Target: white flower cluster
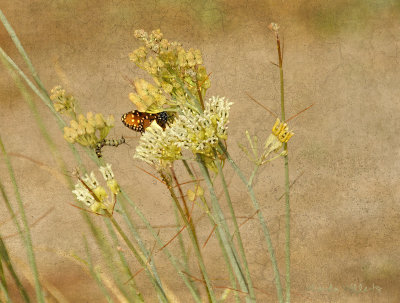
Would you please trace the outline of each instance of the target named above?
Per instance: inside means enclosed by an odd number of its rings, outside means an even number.
[[[218,98],[220,97],[214,97],[210,98],[208,103],[206,103],[205,108],[204,114],[212,123],[212,124],[216,126],[216,134],[219,138],[223,139],[227,139],[227,125],[229,121],[229,114],[230,106],[234,103],[226,101],[224,97]]]
[[[102,209],[105,209],[109,211],[112,211],[114,203],[109,201],[107,193],[104,187],[100,185],[95,176],[94,172],[91,172],[90,175],[86,174],[81,178],[79,178],[79,182],[75,184],[75,190],[72,191],[76,196],[78,200],[82,202],[94,212],[97,212]],[[99,168],[104,178],[107,182],[107,184],[112,193],[118,194],[119,190],[118,184],[114,178],[114,175],[111,169],[111,165],[106,163],[106,166]]]
[[[90,175],[86,174],[82,177],[82,181],[88,186],[86,187],[81,183],[83,182],[79,182],[75,184],[75,190],[72,191],[76,196],[78,200],[84,203],[89,207],[95,203],[95,199],[87,187],[89,187],[93,192],[99,185],[99,184],[93,172],[91,172]]]
[[[134,157],[135,158],[142,160],[150,164],[160,164],[161,166],[165,166],[169,163],[181,158],[181,148],[177,144],[177,137],[173,134],[172,130],[168,125],[164,131],[154,120],[151,125],[147,127],[145,132],[141,138],[140,143],[137,147]]]
[[[219,139],[227,139],[227,127],[230,107],[233,103],[226,101],[224,97],[213,97],[206,102],[204,112],[200,114],[191,109],[186,108],[182,109],[181,113],[176,117],[173,123],[164,130],[154,121],[146,130],[140,140],[140,144],[136,149],[136,153],[134,157],[145,161],[149,163],[156,164],[160,163],[163,166],[176,160],[182,158],[181,149],[189,149],[195,154],[200,153],[212,158],[213,156],[213,149],[218,143]]]

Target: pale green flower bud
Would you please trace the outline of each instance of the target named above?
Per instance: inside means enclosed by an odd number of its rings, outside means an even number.
[[[70,143],[74,143],[76,138],[78,135],[75,129],[67,127],[64,127],[64,137],[66,141]]]
[[[71,120],[70,123],[71,127],[76,130],[78,129],[79,125],[77,121],[73,120]]]
[[[196,49],[193,53],[194,53],[195,59],[197,65],[202,65],[203,63],[202,55],[201,54],[200,50]]]
[[[81,124],[85,123],[86,121],[86,119],[84,115],[80,114],[78,116],[78,123]]]
[[[85,128],[84,126],[80,125],[78,125],[78,127],[76,131],[77,131],[78,136],[82,136],[86,133]]]
[[[102,203],[100,203],[96,201],[97,202],[95,202],[90,206],[90,210],[95,213],[99,213],[103,208],[104,210]]]
[[[91,124],[87,123],[86,122],[85,130],[87,134],[91,135],[95,133],[95,129]]]
[[[103,115],[101,113],[97,113],[95,116],[96,128],[99,129],[103,128],[105,126],[104,119]]]
[[[55,103],[54,105],[54,109],[58,112],[60,112],[65,109],[65,106],[64,105],[59,103]]]
[[[93,112],[88,112],[86,115],[88,121],[92,119],[94,119],[94,115]]]
[[[107,181],[107,185],[111,191],[112,193],[117,194],[120,192],[120,188],[119,185],[115,179],[112,179]]]
[[[94,194],[96,195],[100,202],[102,202],[106,200],[108,196],[105,189],[103,188],[105,187],[99,186],[94,189],[93,190]]]
[[[113,115],[109,115],[106,120],[105,123],[108,127],[113,127],[114,125],[115,119]]]

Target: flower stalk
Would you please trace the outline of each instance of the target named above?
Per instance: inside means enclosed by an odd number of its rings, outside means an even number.
[[[193,245],[196,255],[201,273],[204,281],[205,281],[206,291],[210,302],[217,302],[211,282],[207,272],[203,258],[195,231],[192,227],[193,223],[191,222],[191,218],[186,216],[185,212],[181,206],[177,197],[168,178],[165,173],[161,172],[160,173],[163,179],[166,184],[172,198],[186,226],[188,226],[189,235]]]
[[[286,272],[285,276],[286,282],[286,303],[290,303],[291,293],[291,277],[290,273],[291,265],[290,256],[291,258],[290,247],[290,187],[289,174],[288,153],[288,149],[287,142],[283,142],[283,148],[285,153],[284,157],[285,185],[285,260]],[[280,76],[280,88],[281,110],[281,117],[282,121],[285,121],[285,107],[284,84],[283,61],[283,52],[281,48],[281,44],[279,34],[279,26],[275,23],[271,23],[269,27],[275,35],[277,46],[279,72]]]
[[[274,273],[275,284],[277,291],[277,295],[279,303],[284,303],[283,296],[282,287],[278,265],[270,234],[266,221],[261,212],[259,204],[257,200],[252,186],[250,186],[248,181],[241,170],[237,165],[230,155],[225,147],[221,141],[218,145],[226,157],[228,161],[246,187],[249,195],[253,204],[254,209],[256,210],[258,219],[262,228],[266,241],[267,247],[269,252],[272,265]]]

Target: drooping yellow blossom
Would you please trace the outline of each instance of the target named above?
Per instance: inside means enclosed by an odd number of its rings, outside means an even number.
[[[283,122],[282,123],[278,117],[272,129],[272,133],[269,136],[265,144],[264,148],[266,152],[268,154],[273,151],[276,152],[283,146],[283,144],[288,142],[289,140],[294,134],[292,131],[289,131],[287,124]]]

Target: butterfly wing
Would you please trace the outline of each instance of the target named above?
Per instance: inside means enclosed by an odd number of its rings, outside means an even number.
[[[121,117],[122,123],[127,127],[135,131],[142,132],[144,131],[144,125],[143,127],[144,121],[142,115],[142,113],[136,110],[134,111],[132,111],[125,114]]]
[[[137,131],[143,133],[147,127],[151,125],[154,120],[164,129],[168,120],[168,116],[166,112],[156,113],[158,114],[152,114],[135,110],[127,113],[123,115],[121,119],[123,124],[132,130]]]

